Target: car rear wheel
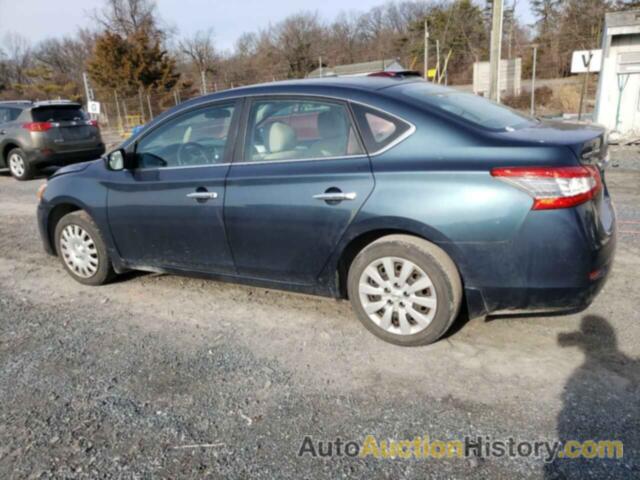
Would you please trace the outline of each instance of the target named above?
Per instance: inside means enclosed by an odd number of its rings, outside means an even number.
[[[437,246],[422,239],[406,235],[388,235],[370,244],[357,255],[349,269],[348,280],[348,294],[357,316],[367,329],[383,340],[399,345],[410,346],[425,345],[434,342],[444,335],[458,315],[462,297],[462,285],[456,266],[447,254]]]
[[[7,162],[11,175],[18,180],[22,181],[31,179],[33,176],[33,169],[27,160],[24,152],[19,148],[15,148],[10,151],[7,158]]]
[[[61,259],[63,266],[72,277],[79,282],[86,285],[102,285],[112,279],[115,275],[107,249],[98,228],[89,215],[83,211],[78,211],[67,214],[58,222],[55,231],[56,250]]]

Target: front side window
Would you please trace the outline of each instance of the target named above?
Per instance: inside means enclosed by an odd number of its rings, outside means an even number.
[[[317,100],[262,100],[253,102],[250,113],[245,145],[244,162],[270,161],[306,159],[360,155],[363,151],[352,123],[348,110],[343,104]]]
[[[138,143],[136,150],[139,168],[159,168],[210,165],[224,162],[224,155],[234,109],[234,105],[223,105],[204,108],[187,113],[169,121],[142,138]]]

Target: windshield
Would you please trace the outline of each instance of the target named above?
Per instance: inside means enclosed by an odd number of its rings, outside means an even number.
[[[415,83],[400,87],[400,93],[421,105],[427,106],[431,109],[439,109],[468,121],[480,127],[495,130],[508,130],[521,128],[536,124],[536,120],[504,106],[495,103],[477,95],[441,89],[436,90],[427,83]]]

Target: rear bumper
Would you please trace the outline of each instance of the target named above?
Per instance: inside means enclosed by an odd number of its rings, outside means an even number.
[[[471,316],[529,313],[567,313],[581,311],[589,306],[604,286],[612,268],[616,245],[616,228],[615,215],[609,198],[603,196],[599,201],[581,205],[575,208],[550,211],[531,212],[522,225],[517,235],[510,241],[501,243],[466,245],[462,247],[475,275],[471,280],[465,279],[468,309]]]
[[[28,153],[28,161],[33,165],[37,167],[52,166],[62,166],[97,159],[105,153],[105,147],[103,143],[100,146],[93,149],[58,153],[50,153],[45,149],[40,149],[34,150]]]

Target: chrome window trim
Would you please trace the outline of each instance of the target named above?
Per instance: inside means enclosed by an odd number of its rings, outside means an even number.
[[[395,114],[385,110],[360,101],[334,96],[315,93],[272,92],[270,93],[259,93],[244,95],[238,95],[216,99],[210,101],[195,105],[185,110],[179,110],[166,117],[162,123],[168,121],[176,116],[187,113],[192,110],[209,107],[218,102],[234,101],[240,99],[278,96],[301,97],[313,97],[322,98],[360,105],[373,110],[378,111],[396,119],[406,124],[410,127],[407,131],[392,142],[380,149],[370,153],[344,156],[321,157],[317,157],[305,159],[292,159],[269,161],[243,162],[229,162],[221,164],[190,166],[159,167],[155,168],[135,169],[139,171],[171,170],[203,167],[201,168],[231,165],[243,165],[277,163],[300,162],[323,160],[329,160],[359,158],[366,157],[372,158],[380,155],[393,148],[415,133],[417,129],[413,123]],[[139,138],[141,139],[162,125],[158,125],[152,130]],[[132,143],[137,143],[140,139],[134,139]]]
[[[232,162],[231,165],[248,165],[271,164],[283,163],[304,162],[314,161],[333,160],[345,160],[363,158],[369,157],[365,154],[354,154],[356,155],[341,156],[319,157],[308,158],[294,159],[288,159],[268,161],[254,161]]]
[[[161,167],[157,167],[137,168],[132,171],[152,171],[185,169],[202,168],[217,167],[224,166],[228,166],[232,164],[230,161],[225,163],[221,163],[198,165],[181,166]]]

